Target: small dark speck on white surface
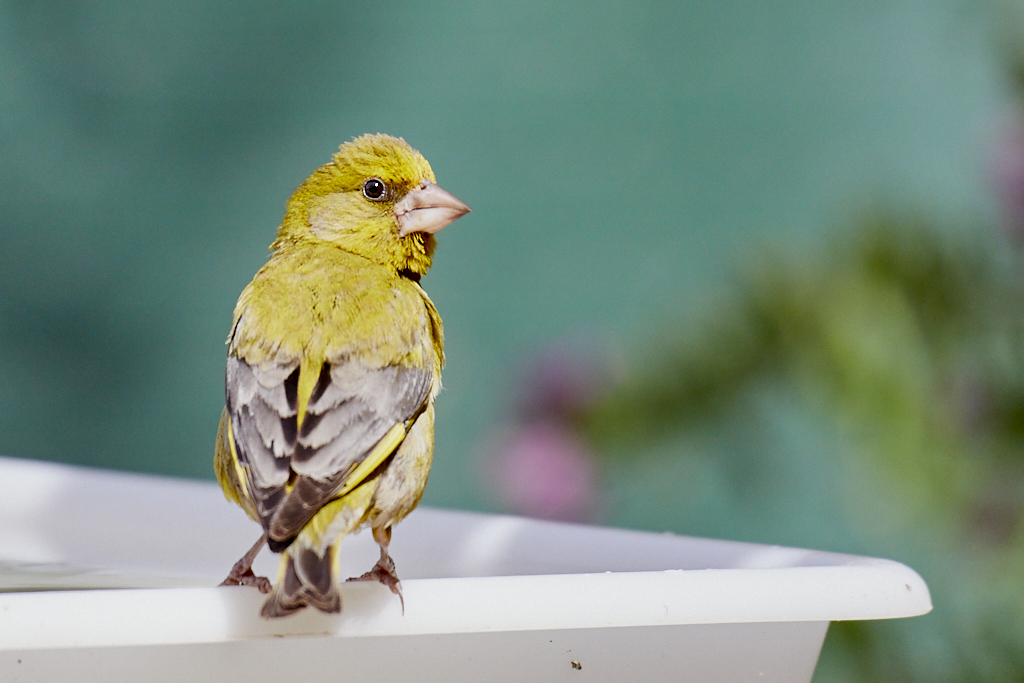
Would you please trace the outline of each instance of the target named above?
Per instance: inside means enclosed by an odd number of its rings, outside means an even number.
[[[582,668],[581,663],[575,660],[572,660],[571,663],[572,668],[576,670],[581,670]]]

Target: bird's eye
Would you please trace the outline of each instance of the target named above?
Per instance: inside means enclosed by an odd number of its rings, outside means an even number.
[[[370,178],[363,182],[362,191],[364,196],[372,201],[379,201],[384,198],[387,189],[385,183],[378,178]]]

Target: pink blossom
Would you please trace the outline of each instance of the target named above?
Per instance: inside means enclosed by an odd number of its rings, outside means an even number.
[[[597,510],[598,492],[593,454],[571,429],[555,420],[533,421],[512,429],[496,445],[491,464],[492,483],[502,503],[510,511],[528,516],[569,521],[585,521],[593,519]]]

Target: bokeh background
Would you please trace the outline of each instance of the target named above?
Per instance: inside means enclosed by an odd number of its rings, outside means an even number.
[[[816,681],[1024,680],[1024,537],[1018,523],[1024,503],[1024,270],[1024,125],[1019,101],[1024,70],[1024,12],[1015,5],[946,0],[595,2],[286,3],[195,0],[90,3],[3,1],[0,19],[0,454],[212,479],[212,445],[223,397],[224,342],[236,296],[263,262],[289,193],[346,139],[376,130],[403,136],[430,160],[442,186],[471,204],[474,212],[442,232],[433,270],[423,282],[444,317],[449,363],[438,408],[436,458],[424,503],[894,557],[915,566],[933,588],[934,614],[905,622],[832,626]]]

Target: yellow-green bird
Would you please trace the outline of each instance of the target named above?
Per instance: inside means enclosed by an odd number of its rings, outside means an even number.
[[[226,402],[216,440],[215,469],[224,493],[264,527],[264,535],[235,566],[224,583],[253,585],[270,594],[261,610],[264,617],[280,617],[310,605],[326,613],[341,611],[337,557],[343,536],[368,525],[381,551],[379,562],[359,580],[378,580],[401,597],[400,584],[388,551],[392,526],[414,509],[422,496],[431,464],[434,435],[434,401],[440,389],[443,360],[442,319],[418,281],[430,268],[436,232],[468,212],[470,207],[438,186],[428,161],[402,139],[376,133],[343,144],[330,162],[317,170],[290,197],[269,260],[240,295],[227,343]],[[253,574],[250,564],[265,542],[282,555],[276,584]]]

